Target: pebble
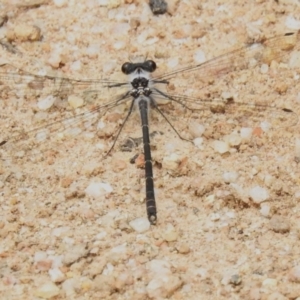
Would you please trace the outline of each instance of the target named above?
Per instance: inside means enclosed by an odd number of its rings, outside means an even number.
[[[193,138],[193,139],[201,137],[205,130],[205,127],[201,124],[197,122],[193,121],[192,120],[189,124],[189,131]]]
[[[271,209],[269,204],[262,204],[261,207],[260,211],[261,215],[265,217],[269,217],[270,215]]]
[[[297,158],[300,158],[300,139],[298,138],[296,138],[295,143],[295,154]]]
[[[78,260],[78,259],[87,255],[89,251],[89,249],[87,249],[87,246],[84,242],[83,244],[73,245],[68,252],[64,255],[63,262],[64,264],[69,265],[73,263]]]
[[[97,198],[109,193],[111,193],[113,190],[110,184],[102,182],[91,182],[85,190],[86,195],[91,196],[89,197]]]
[[[96,235],[95,238],[97,240],[104,240],[107,235],[107,232],[106,231],[102,231]]]
[[[80,288],[79,283],[75,278],[70,278],[66,280],[62,283],[62,289],[65,293],[67,297],[72,297],[76,292],[76,288]]]
[[[270,130],[271,126],[271,124],[269,122],[265,121],[264,121],[260,123],[260,127],[263,131],[264,132],[268,132]]]
[[[178,234],[173,225],[172,224],[168,224],[167,227],[166,231],[164,233],[164,239],[168,242],[172,242],[177,240],[178,238]]]
[[[270,221],[270,226],[273,231],[279,233],[286,233],[290,231],[290,226],[288,218],[278,215],[273,215]]]
[[[190,248],[187,243],[180,243],[180,244],[176,246],[177,251],[181,254],[188,254],[190,252]]]
[[[70,70],[75,71],[80,71],[82,67],[82,65],[81,61],[77,60],[78,61],[74,61],[70,66]]]
[[[68,98],[68,102],[71,107],[75,109],[83,106],[84,104],[84,100],[82,98],[75,95],[70,95]]]
[[[260,68],[260,72],[263,74],[264,74],[268,73],[269,67],[267,64],[262,64]]]
[[[266,300],[289,300],[289,299],[280,293],[278,292],[273,292],[273,293],[267,296]]]
[[[238,174],[237,172],[225,172],[223,175],[224,182],[227,183],[232,183],[236,182],[236,179],[237,181],[239,175]]]
[[[50,259],[51,257],[52,263],[52,268],[59,268],[63,266],[62,259],[63,261],[63,255],[55,255],[53,256],[49,256]]]
[[[210,217],[211,221],[215,221],[213,222],[220,220],[220,214],[218,213],[212,213]]]
[[[41,40],[42,34],[41,36],[41,31],[39,27],[26,24],[22,23],[24,24],[19,24],[17,25],[13,28],[8,30],[6,36],[9,41],[16,41],[14,40],[23,41],[37,41]]]
[[[201,148],[203,145],[203,141],[204,141],[202,137],[197,137],[199,138],[195,138],[193,141],[194,145],[198,148]]]
[[[37,105],[40,110],[47,110],[52,107],[56,100],[56,98],[54,96],[50,95],[44,98],[40,99],[39,98]]]
[[[47,255],[48,256],[46,252],[42,251],[37,251],[34,255],[34,262],[37,263],[40,261],[47,259]]]
[[[148,297],[157,299],[162,298],[168,298],[172,296],[176,290],[180,288],[183,284],[183,282],[178,276],[172,275],[163,275],[165,276],[160,276],[157,278],[152,279],[148,284],[146,288],[147,293]]]
[[[50,269],[48,272],[51,280],[56,283],[63,282],[65,280],[65,276],[61,271],[59,268],[53,268],[55,269]]]
[[[295,51],[291,53],[289,63],[289,67],[292,68],[299,68],[300,64],[300,51]]]
[[[240,134],[242,141],[246,141],[246,142],[250,140],[252,136],[253,130],[252,128],[247,128],[245,127],[240,129]]]
[[[267,200],[268,200],[269,196],[269,194],[267,190],[259,186],[255,186],[249,191],[249,195],[253,202],[258,204]]]
[[[232,275],[230,279],[230,283],[234,285],[238,285],[241,284],[242,280],[240,276],[237,274],[233,274],[235,275]]]
[[[148,219],[143,217],[139,218],[132,220],[129,224],[132,229],[139,233],[142,233],[148,231],[150,228],[150,223]]]
[[[68,1],[66,0],[53,0],[53,2],[55,6],[60,8],[61,7],[65,6],[66,5]]]
[[[290,15],[286,17],[285,22],[285,26],[289,29],[295,30],[299,30],[300,28],[300,21],[296,19],[291,15]]]
[[[122,261],[126,260],[128,256],[127,251],[127,244],[125,243],[120,245],[119,245],[111,249],[108,257],[109,261],[114,265],[120,263],[118,262]]]
[[[48,60],[47,61],[48,64],[52,67],[56,69],[59,67],[62,60],[61,54],[56,52],[52,52]]]
[[[224,137],[224,141],[232,147],[236,147],[240,145],[242,141],[242,139],[240,135],[233,133],[229,135],[227,135]]]
[[[293,282],[300,283],[300,266],[296,266],[294,267],[289,271],[288,276],[289,281]]]
[[[272,278],[267,278],[262,282],[262,286],[270,289],[275,289],[273,288],[277,287],[277,280]]]
[[[153,275],[162,275],[171,274],[171,267],[170,263],[164,260],[163,260],[154,259],[150,261],[147,266],[149,270],[152,274]]]
[[[204,51],[202,50],[196,50],[194,55],[194,59],[195,63],[200,64],[200,63],[204,63],[206,61],[206,57]]]
[[[18,3],[16,3],[17,8],[18,7],[22,7],[27,8],[40,6],[47,3],[47,0],[27,0],[25,1],[18,1]]]
[[[171,153],[170,155],[164,157],[162,162],[163,168],[168,170],[173,171],[177,170],[178,166],[179,166],[180,160],[181,159],[179,155],[175,153]]]
[[[115,278],[111,275],[105,275],[99,274],[101,275],[97,275],[94,280],[94,289],[97,291],[101,293],[101,298],[103,299],[107,299],[107,298],[115,289]]]
[[[167,62],[168,67],[171,69],[176,68],[178,64],[179,60],[178,57],[171,57],[173,58],[169,58]]]
[[[219,153],[222,154],[229,152],[229,146],[226,142],[222,141],[215,140],[217,141],[213,141],[212,145],[214,150]]]
[[[38,288],[34,293],[35,296],[38,297],[45,299],[49,299],[53,297],[58,296],[60,292],[60,290],[55,284],[51,282],[47,282]]]

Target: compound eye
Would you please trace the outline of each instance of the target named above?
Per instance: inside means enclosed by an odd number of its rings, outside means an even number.
[[[156,63],[152,60],[148,60],[145,62],[145,66],[146,65],[149,72],[152,72],[156,70]]]
[[[123,73],[127,75],[131,73],[132,69],[132,63],[127,62],[123,64],[121,69]]]

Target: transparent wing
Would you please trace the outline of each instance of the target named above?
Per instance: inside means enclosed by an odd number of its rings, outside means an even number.
[[[131,100],[131,96],[126,93],[111,101],[102,105],[98,105],[91,108],[86,108],[81,112],[76,114],[74,111],[68,111],[56,113],[38,113],[32,116],[29,126],[16,126],[12,125],[8,126],[4,124],[10,124],[11,117],[4,115],[0,115],[0,124],[2,124],[2,138],[0,143],[1,159],[6,160],[17,158],[29,157],[31,160],[35,156],[43,153],[51,149],[55,151],[57,143],[61,144],[71,139],[81,139],[82,141],[86,138],[91,139],[97,136],[102,138],[111,136],[115,134],[117,130],[118,122],[122,122],[122,118],[126,103]],[[106,114],[109,110],[112,114],[107,117]],[[110,119],[115,122],[110,124]],[[106,115],[106,119],[102,118]]]
[[[0,65],[0,95],[2,99],[6,99],[10,96],[15,96],[19,98],[24,98],[29,99],[35,97],[43,97],[51,95],[62,99],[74,94],[88,95],[91,96],[92,92],[97,93],[103,92],[103,88],[106,88],[118,86],[127,86],[127,82],[94,79],[88,80],[81,80],[69,78],[52,76],[46,76],[31,74],[25,71],[18,69],[12,65],[8,64]]]
[[[155,95],[156,99],[169,99],[170,101],[180,105],[190,113],[199,122],[209,126],[218,123],[228,124],[232,131],[233,130],[240,129],[241,127],[250,128],[266,127],[276,129],[285,129],[296,125],[299,121],[299,116],[293,111],[287,108],[281,108],[274,105],[272,106],[264,104],[263,102],[259,103],[258,101],[254,102],[250,101],[246,103],[237,101],[233,99],[221,100],[212,99],[208,100],[204,100],[183,96],[184,95],[169,94],[165,97],[156,91]]]
[[[276,101],[279,96],[283,99],[284,97],[265,84],[266,88],[265,93],[256,93],[256,82],[266,82],[273,79],[267,70],[266,74],[260,74],[260,67],[257,71],[254,82],[252,76],[242,80],[243,70],[248,71],[263,64],[270,65],[273,61],[278,63],[287,62],[288,58],[292,59],[291,51],[300,50],[300,36],[299,32],[293,32],[271,38],[258,43],[249,44],[200,64],[179,69],[169,73],[157,76],[152,80],[155,88],[154,96],[158,99],[168,99],[174,104],[180,104],[190,113],[191,117],[208,127],[215,128],[216,124],[226,124],[224,134],[229,134],[244,127],[255,128],[269,128],[281,130],[295,126],[298,122],[298,115],[287,105],[281,105],[283,101]],[[230,85],[238,86],[232,96],[222,98],[222,92],[226,91]],[[280,78],[280,69],[274,77]],[[236,74],[236,82],[232,73]],[[248,78],[252,78],[249,82]]]
[[[0,68],[0,95],[1,99],[0,104],[1,109],[0,120],[0,125],[2,129],[0,136],[0,140],[2,155],[3,159],[28,155],[38,149],[47,148],[52,147],[51,143],[60,139],[63,140],[67,136],[78,136],[82,132],[86,132],[92,130],[96,133],[101,129],[97,125],[106,112],[113,107],[119,107],[129,99],[128,95],[123,91],[122,87],[126,88],[129,82],[102,80],[95,79],[87,80],[80,80],[61,77],[36,75],[20,70],[9,64],[3,64]],[[83,102],[79,105],[70,103],[70,101]],[[76,108],[71,111],[71,107]],[[110,99],[114,100],[107,102]]]
[[[300,32],[292,32],[273,37],[258,43],[247,44],[244,46],[200,64],[192,66],[185,67],[163,75],[158,76],[153,80],[168,80],[178,75],[182,76],[186,74],[189,76],[194,76],[199,85],[203,82],[211,81],[215,77],[219,77],[225,74],[235,71],[251,68],[263,63],[270,64],[273,60],[280,61],[284,61],[293,50],[299,50],[300,46]]]

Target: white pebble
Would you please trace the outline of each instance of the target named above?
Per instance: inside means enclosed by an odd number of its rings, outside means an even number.
[[[30,25],[26,23],[20,23],[9,29],[6,33],[6,37],[10,40],[30,41],[36,41],[41,40],[42,35],[41,33],[41,29],[38,27],[34,25]]]
[[[189,123],[189,131],[193,138],[197,138],[201,137],[205,130],[205,127],[201,124],[197,122],[192,121],[192,122]]]
[[[69,231],[70,229],[70,227],[64,226],[56,228],[55,227],[52,231],[52,235],[56,237],[60,237],[63,234]]]
[[[84,102],[83,98],[79,97],[75,95],[70,95],[68,98],[68,102],[71,107],[75,109],[75,108],[79,108],[79,107],[83,106]]]
[[[154,273],[151,275],[164,275],[171,274],[171,267],[170,263],[164,260],[152,259],[148,264],[148,268],[151,273]]]
[[[230,147],[231,146],[233,147],[235,146],[239,146],[241,144],[242,140],[242,138],[237,134],[233,133],[229,135],[227,135],[224,137],[224,141],[228,143]]]
[[[295,51],[290,55],[290,59],[288,64],[290,68],[299,68],[300,64],[300,51]]]
[[[174,58],[170,58],[167,63],[168,67],[172,69],[173,68],[175,68],[178,64],[178,57],[172,57]]]
[[[128,257],[127,248],[127,244],[125,243],[120,245],[119,245],[111,249],[108,256],[108,260],[110,261],[112,265],[116,265],[118,262],[126,260]],[[107,274],[111,273],[112,272],[108,269],[106,270]],[[107,268],[110,268],[109,263],[107,264]]]
[[[71,278],[66,280],[62,283],[62,288],[65,293],[67,297],[72,297],[76,293],[75,290],[78,286],[78,289],[80,286],[75,278]]]
[[[178,276],[174,275],[169,275],[161,276],[160,274],[160,276],[153,279],[149,282],[146,288],[147,294],[149,298],[154,299],[162,299],[171,298],[171,297],[175,291],[183,285],[183,282]]]
[[[118,41],[113,44],[114,49],[119,50],[125,48],[126,44],[125,41]]]
[[[266,278],[264,281],[263,279],[262,286],[268,288],[272,288],[272,289],[276,287],[277,287],[277,283],[278,283],[276,279],[270,278]]]
[[[172,224],[167,224],[167,228],[164,234],[164,238],[167,242],[171,242],[176,241],[178,237],[178,233],[177,232]]]
[[[89,184],[89,185],[85,190],[86,194],[91,197],[97,198],[109,193],[111,193],[113,190],[110,184],[102,182],[93,182]]]
[[[217,140],[215,141],[213,141],[212,146],[213,144],[213,149],[217,152],[221,154],[223,154],[229,152],[229,146],[226,142]]]
[[[84,257],[89,251],[87,248],[85,243],[81,243],[83,244],[74,245],[68,249],[70,250],[65,254],[63,259],[63,263],[67,265],[71,264],[76,261],[82,257]]]
[[[292,268],[289,272],[288,276],[290,281],[298,283],[300,283],[300,266],[296,266]]]
[[[48,257],[51,258],[52,262],[52,268],[59,268],[63,265],[62,261],[63,259],[63,255],[54,255],[56,256],[52,256]]]
[[[218,221],[220,218],[220,214],[216,213],[215,213],[211,214],[210,220],[211,219],[213,221]]]
[[[103,239],[107,236],[107,232],[103,231],[99,233],[98,233],[95,238],[98,240],[105,240]]]
[[[81,69],[81,61],[77,60],[78,61],[73,62],[71,66],[70,67],[71,70],[74,71],[80,71]]]
[[[262,64],[260,70],[261,73],[264,74],[268,73],[269,67],[267,64]]]
[[[225,100],[230,99],[234,96],[231,95],[233,94],[227,91],[225,91],[221,93],[221,97]]]
[[[298,200],[300,200],[300,190],[297,190],[294,195],[294,197]]]
[[[52,107],[56,100],[56,98],[54,96],[50,95],[44,98],[40,99],[39,100],[37,104],[38,108],[41,110],[46,110]]]
[[[43,260],[46,260],[48,255],[47,254],[46,252],[41,251],[37,251],[34,255],[34,262],[36,263]]]
[[[65,4],[66,6],[67,0],[55,0],[53,1],[55,6],[59,7],[63,7]]]
[[[110,250],[112,252],[110,253],[115,253],[119,254],[126,253],[127,249],[127,244],[125,243],[120,245],[119,245],[115,247]]]
[[[59,288],[53,283],[51,282],[47,282],[38,288],[34,293],[35,296],[38,297],[45,299],[49,299],[58,295],[60,292]]]
[[[295,153],[296,157],[300,157],[300,139],[298,138],[296,138],[295,143]]]
[[[42,142],[46,140],[47,139],[49,134],[49,129],[48,131],[45,127],[45,129],[37,133],[35,137],[38,142]]]
[[[60,64],[62,59],[60,53],[54,52],[56,53],[52,53],[48,60],[48,64],[54,68],[58,68]]]
[[[253,130],[252,128],[248,128],[244,127],[245,128],[241,128],[240,133],[240,135],[242,139],[242,141],[249,141],[251,139]]]
[[[270,206],[271,205],[266,204],[262,204],[261,207],[260,211],[261,215],[265,217],[269,217],[270,215],[270,209],[271,211]]]
[[[223,175],[224,182],[227,183],[232,183],[236,182],[236,181],[238,177],[238,173],[236,172],[225,172]]]
[[[205,54],[203,50],[196,50],[194,55],[194,59],[195,63],[200,64],[205,62],[206,60]]]
[[[52,282],[58,283],[64,281],[65,279],[65,275],[61,272],[59,268],[53,268],[55,269],[51,269],[48,271],[51,281],[52,279]]]
[[[99,53],[100,53],[100,48],[99,46],[95,44],[96,45],[92,45],[88,46],[85,50],[86,54],[89,58],[97,58]]]
[[[148,219],[143,217],[142,217],[131,221],[129,224],[136,232],[142,233],[148,231],[150,227],[150,223]]]
[[[290,15],[288,16],[287,17],[285,22],[285,26],[290,29],[295,30],[299,30],[300,28],[300,21],[294,18],[294,17]]]
[[[203,138],[199,137],[197,139],[196,137],[193,141],[194,145],[198,148],[202,148],[203,142]]]
[[[274,177],[272,175],[268,174],[266,174],[264,178],[264,183],[269,187],[273,184],[274,180]]]
[[[265,132],[268,132],[270,130],[271,126],[271,124],[269,122],[265,121],[261,122],[260,125],[261,129]]]
[[[181,159],[179,155],[175,153],[171,153],[170,155],[164,157],[162,161],[163,168],[167,170],[173,171],[177,170],[178,167],[180,162],[181,162]]]
[[[249,191],[249,195],[253,201],[254,202],[259,204],[260,203],[267,200],[269,198],[269,194],[267,190],[259,186],[255,186]]]

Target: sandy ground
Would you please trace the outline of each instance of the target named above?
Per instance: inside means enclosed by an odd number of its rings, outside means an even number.
[[[192,143],[181,140],[160,115],[151,112],[150,131],[161,131],[151,140],[158,216],[157,226],[149,226],[146,218],[144,176],[141,162],[129,163],[134,154],[142,152],[141,145],[129,152],[122,152],[120,146],[127,137],[141,137],[140,121],[137,112],[130,118],[110,156],[104,158],[123,119],[129,102],[108,112],[101,110],[98,116],[106,127],[96,133],[95,126],[88,126],[89,115],[70,120],[72,127],[85,129],[74,137],[61,135],[61,119],[85,112],[111,100],[116,91],[96,84],[74,85],[73,95],[87,88],[95,90],[84,97],[84,106],[77,108],[62,95],[49,110],[41,111],[41,100],[48,94],[56,96],[61,83],[45,79],[45,88],[39,92],[33,91],[28,83],[33,78],[11,76],[13,67],[5,65],[9,63],[22,70],[41,75],[53,75],[81,79],[108,79],[114,81],[125,80],[119,68],[126,61],[141,57],[155,60],[160,74],[218,56],[248,43],[299,29],[300,6],[297,1],[248,1],[241,5],[236,1],[169,1],[169,14],[154,16],[145,1],[126,0],[122,1],[61,1],[0,2],[3,22],[0,32],[1,41],[12,48],[0,47],[1,140],[12,139],[1,149],[0,182],[0,225],[1,299],[280,299],[300,299],[300,206],[299,169],[300,145],[297,118],[299,112],[299,69],[290,67],[285,60],[273,61],[273,51],[267,53],[267,61],[221,77],[221,60],[216,67],[175,78],[168,88],[174,94],[183,94],[210,101],[232,99],[237,102],[263,103],[264,107],[257,111],[257,123],[238,113],[191,112],[170,103],[163,103],[161,107],[174,127],[187,139],[197,138]],[[47,137],[39,144],[30,129],[51,123]],[[254,128],[250,140],[240,140],[241,128]],[[274,106],[294,110],[288,116]],[[21,129],[28,133],[20,138]],[[238,142],[228,142],[228,135],[233,139]],[[224,154],[221,147],[228,147]]]

